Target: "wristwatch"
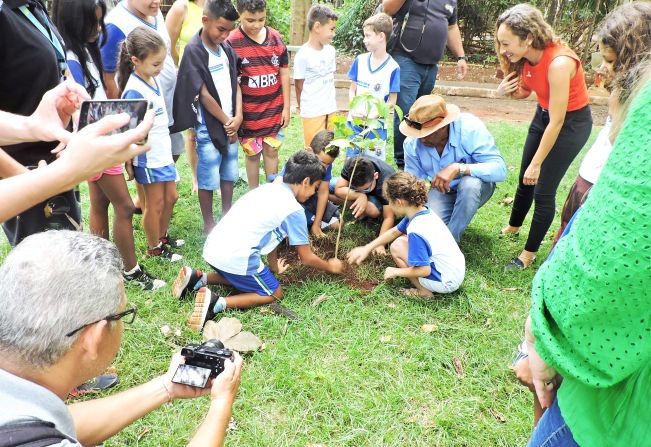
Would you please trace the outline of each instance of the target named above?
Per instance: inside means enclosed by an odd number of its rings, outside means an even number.
[[[468,57],[464,55],[465,56],[458,56],[457,60],[459,61],[462,60],[468,61]]]
[[[459,173],[460,177],[462,177],[466,175],[467,169],[467,165],[463,163],[459,163]]]

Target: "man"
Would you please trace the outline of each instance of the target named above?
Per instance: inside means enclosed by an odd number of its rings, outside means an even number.
[[[457,0],[383,0],[382,4],[384,12],[392,16],[394,25],[392,38],[388,50],[400,67],[400,90],[397,100],[397,104],[403,112],[409,110],[416,99],[421,96],[432,92],[438,71],[438,62],[443,56],[446,45],[457,59],[458,78],[463,79],[467,72],[467,62],[457,21]],[[403,137],[398,130],[400,122],[396,115],[394,122],[394,158],[399,170],[404,168]]]
[[[170,382],[176,366],[174,360],[167,373],[141,385],[110,397],[71,404],[66,408],[63,400],[74,387],[103,371],[113,360],[121,343],[125,322],[134,322],[136,308],[127,304],[123,284],[121,259],[116,247],[112,243],[93,235],[69,231],[52,231],[29,236],[9,254],[0,270],[0,341],[0,439],[6,438],[9,429],[14,440],[21,436],[37,436],[53,428],[52,443],[43,445],[71,446],[100,444],[136,420],[164,404],[180,398],[191,398],[211,393],[211,404],[205,418],[189,445],[221,446],[230,417],[232,404],[240,382],[242,359],[237,354],[234,362],[226,361],[224,371],[214,380],[211,388],[199,389]],[[91,278],[83,288],[78,287],[79,278]]]
[[[431,182],[432,187],[428,195],[428,205],[448,226],[457,243],[478,209],[489,200],[495,189],[495,183],[506,179],[506,168],[505,163],[494,143],[494,139],[480,120],[472,114],[461,113],[457,106],[445,103],[444,99],[437,95],[427,95],[417,99],[398,128],[407,138],[404,144],[406,171]]]

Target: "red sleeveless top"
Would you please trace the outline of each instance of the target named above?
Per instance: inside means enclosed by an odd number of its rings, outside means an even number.
[[[550,89],[548,75],[549,66],[555,58],[562,56],[566,56],[571,58],[576,61],[577,65],[576,75],[570,80],[570,87],[568,105],[567,111],[574,111],[582,108],[589,104],[589,96],[585,79],[584,73],[580,59],[570,48],[562,44],[552,44],[543,50],[543,54],[541,59],[536,65],[532,65],[526,60],[521,75],[521,80],[525,88],[535,92],[540,106],[545,109],[549,109]]]

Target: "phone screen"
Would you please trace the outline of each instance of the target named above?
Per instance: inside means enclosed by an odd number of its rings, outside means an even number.
[[[142,121],[149,106],[149,101],[142,99],[121,99],[117,100],[86,101],[82,102],[78,130],[99,120],[105,116],[127,112],[131,117],[128,124],[110,133],[112,134],[119,133],[134,128]]]
[[[209,379],[211,371],[210,369],[184,364],[180,364],[177,369],[172,379],[172,382],[192,386],[198,388],[204,388],[206,385]]]

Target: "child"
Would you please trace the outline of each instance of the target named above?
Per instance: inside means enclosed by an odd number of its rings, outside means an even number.
[[[386,102],[392,110],[395,105],[400,88],[400,68],[396,61],[387,53],[386,48],[387,42],[391,35],[393,24],[391,17],[384,13],[379,13],[367,19],[363,24],[364,44],[369,52],[356,57],[348,73],[351,83],[349,93],[350,101],[356,96],[366,93],[371,93],[374,97]],[[380,121],[381,127],[366,134],[365,138],[372,139],[380,138],[373,150],[365,150],[363,155],[371,155],[385,162],[386,156],[387,126],[384,121]],[[348,113],[348,125],[358,136],[365,128],[353,122],[355,118],[368,119],[378,118],[378,111],[374,105],[367,111],[365,106],[359,105]],[[360,148],[352,148],[347,151],[347,156],[360,155]]]
[[[398,277],[407,277],[416,289],[402,289],[401,292],[407,295],[429,297],[436,293],[451,293],[458,289],[465,275],[465,259],[448,228],[437,215],[429,210],[425,205],[427,201],[427,187],[424,181],[407,172],[398,172],[389,177],[384,186],[384,192],[394,213],[406,217],[398,224],[365,246],[355,248],[348,254],[348,263],[359,264],[377,247],[391,243],[390,250],[398,268],[389,267],[385,270],[384,279],[387,280]]]
[[[334,132],[327,130],[322,130],[315,135],[307,151],[315,154],[326,168],[325,176],[319,186],[318,192],[308,200],[302,203],[312,234],[317,237],[324,237],[323,229],[329,228],[333,229],[337,229],[339,225],[340,215],[338,207],[328,200],[329,196],[329,184],[332,178],[332,164],[339,154],[339,148],[335,146],[330,146],[330,142],[334,139]],[[285,166],[275,180],[281,182],[285,171]]]
[[[231,209],[234,184],[238,177],[238,154],[237,133],[242,120],[241,90],[237,81],[238,56],[225,40],[234,28],[239,15],[229,0],[209,0],[205,2],[202,19],[202,28],[186,45],[179,69],[177,87],[174,100],[175,108],[175,121],[174,130],[179,131],[194,126],[196,135],[198,196],[203,220],[203,234],[207,236],[215,225],[213,210],[213,191],[221,189],[222,217]]]
[[[167,114],[163,93],[157,78],[161,71],[168,51],[162,37],[148,27],[142,26],[133,30],[121,44],[118,66],[118,86],[122,99],[146,99],[152,105],[156,115],[154,125],[149,133],[148,140],[152,150],[133,159],[133,173],[138,184],[142,185],[146,202],[142,221],[148,244],[147,255],[167,258],[173,262],[182,259],[180,255],[173,253],[163,240],[166,236],[174,205],[178,197],[175,184],[177,173],[172,156]],[[128,171],[132,168],[127,164]]]
[[[208,237],[204,246],[203,257],[216,271],[209,273],[187,267],[182,268],[173,285],[173,293],[178,299],[188,291],[199,290],[195,300],[195,310],[188,322],[191,328],[200,331],[206,321],[228,308],[247,308],[271,303],[282,298],[283,290],[273,273],[281,274],[288,268],[283,259],[277,259],[276,247],[287,236],[289,244],[295,246],[302,263],[330,273],[342,273],[343,263],[335,258],[324,260],[315,255],[310,248],[307,231],[307,223],[304,211],[298,202],[303,202],[313,195],[325,173],[325,168],[316,156],[305,151],[299,151],[288,159],[282,183],[278,182],[268,183],[247,193],[235,203],[231,211],[217,225]],[[227,297],[212,297],[206,284],[221,284],[232,285],[242,293]],[[269,266],[264,266],[261,255],[268,255]]]
[[[268,181],[278,173],[278,148],[282,144],[278,135],[281,129],[287,127],[290,117],[290,81],[287,50],[280,34],[275,29],[265,26],[266,14],[266,0],[237,0],[237,9],[240,16],[240,27],[233,31],[227,39],[240,58],[239,76],[242,93],[243,121],[240,133],[240,143],[246,155],[246,171],[250,189],[256,188],[259,184],[259,168],[261,153],[264,159],[264,170]]]
[[[144,290],[155,290],[165,285],[164,281],[152,277],[138,264],[135,252],[132,219],[134,208],[123,173],[121,164],[104,171],[88,180],[90,203],[89,221],[91,233],[109,239],[109,221],[108,208],[111,203],[114,209],[113,230],[114,241],[120,252],[125,269],[123,275],[127,282],[138,285]],[[53,19],[68,48],[66,55],[68,66],[76,82],[85,87],[91,97],[95,100],[105,100],[106,96],[102,74],[102,66],[99,49],[99,32],[104,30],[104,18],[106,11],[106,6],[103,0],[57,0],[53,5]]]
[[[322,5],[315,5],[310,8],[307,18],[309,33],[308,42],[301,46],[294,59],[294,79],[297,101],[302,122],[304,138],[304,147],[308,147],[315,134],[324,129],[332,129],[331,114],[337,110],[334,77],[336,66],[335,48],[330,44],[335,34],[337,16],[329,7]]]
[[[364,156],[346,158],[340,177],[336,181],[334,188],[334,194],[342,203],[348,194],[348,203],[355,219],[370,218],[381,218],[382,222],[380,230],[380,236],[394,225],[394,214],[383,192],[383,186],[388,177],[395,172],[393,168],[381,160]],[[385,254],[384,246],[380,245],[374,250],[374,254]],[[355,168],[354,176],[350,178]]]

